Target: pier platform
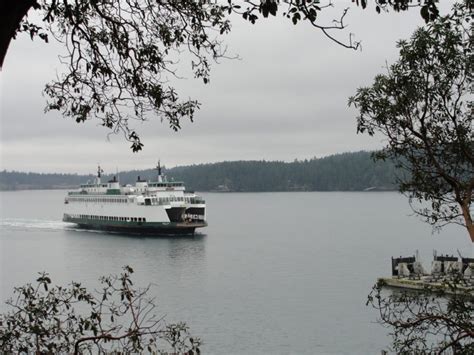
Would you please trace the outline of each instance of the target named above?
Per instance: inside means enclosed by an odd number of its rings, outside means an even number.
[[[417,251],[416,255],[405,257],[392,257],[391,262],[391,266],[392,276],[379,278],[378,285],[401,289],[412,290],[428,290],[432,292],[440,291],[451,294],[460,293],[466,293],[474,294],[474,258],[459,257],[452,255],[438,255],[435,251],[433,260],[431,264],[431,271],[427,272],[419,260]]]
[[[416,278],[394,277],[379,278],[377,282],[381,285],[400,289],[411,290],[415,290],[422,291],[420,290],[442,291],[449,294],[460,293],[464,293],[466,292],[474,294],[474,279],[472,278],[455,280],[448,277],[434,277],[429,275],[427,276],[421,276]],[[456,288],[451,287],[455,282]]]

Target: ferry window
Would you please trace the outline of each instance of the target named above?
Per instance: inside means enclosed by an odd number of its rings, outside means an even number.
[[[146,218],[143,218],[143,222],[146,222]]]

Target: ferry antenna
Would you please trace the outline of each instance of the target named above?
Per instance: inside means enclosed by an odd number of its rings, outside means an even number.
[[[156,168],[158,172],[158,177],[162,175],[160,160],[159,159],[156,167]]]
[[[101,173],[103,173],[103,169],[101,169],[99,162],[98,164],[98,168],[97,175],[99,179],[101,177]]]

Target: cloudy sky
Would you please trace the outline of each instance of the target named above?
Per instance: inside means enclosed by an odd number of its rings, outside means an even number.
[[[122,136],[109,136],[107,130],[94,121],[78,124],[55,113],[44,113],[45,99],[42,94],[43,86],[53,78],[58,66],[58,45],[31,41],[25,35],[12,42],[1,73],[0,169],[24,171],[93,173],[98,162],[108,171],[150,168],[160,159],[167,167],[227,160],[280,160],[289,161],[351,151],[376,149],[383,144],[382,139],[356,135],[355,123],[356,111],[347,107],[347,100],[359,86],[369,85],[376,74],[384,71],[384,66],[396,60],[398,54],[395,44],[398,39],[408,38],[416,27],[423,24],[417,9],[403,14],[392,13],[377,15],[373,8],[364,11],[352,5],[347,17],[348,31],[336,35],[345,40],[351,31],[362,43],[362,52],[344,49],[304,23],[294,26],[280,15],[276,19],[264,20],[252,26],[236,17],[231,34],[225,40],[231,54],[239,54],[240,60],[225,60],[213,65],[210,85],[205,85],[191,77],[176,83],[182,98],[192,97],[203,103],[193,123],[184,122],[182,130],[176,133],[158,120],[134,124],[145,145],[142,153],[132,153]],[[343,2],[337,0],[336,13],[344,8]],[[333,15],[327,11],[324,16],[329,20]]]

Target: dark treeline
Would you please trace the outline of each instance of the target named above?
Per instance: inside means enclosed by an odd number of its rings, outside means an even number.
[[[361,191],[369,189],[388,190],[395,189],[395,182],[396,169],[393,163],[388,161],[383,161],[374,162],[369,152],[357,152],[340,154],[322,158],[315,158],[308,160],[296,160],[290,163],[277,161],[235,161],[177,167],[164,170],[169,180],[184,181],[189,190],[206,191],[236,191],[240,192],[275,191]],[[0,176],[0,188],[4,190],[43,188],[59,188],[74,187],[93,179],[93,175],[50,174],[24,173],[1,171]],[[133,184],[139,175],[142,179],[156,180],[157,170],[149,169],[147,170],[120,172],[119,176],[121,184]],[[104,179],[110,179],[113,175],[104,175]]]
[[[0,171],[0,190],[10,190],[33,189],[57,189],[75,187],[89,179],[94,177],[91,175],[66,174],[56,173],[47,174],[27,172],[29,173],[11,171],[11,172],[5,171]]]

